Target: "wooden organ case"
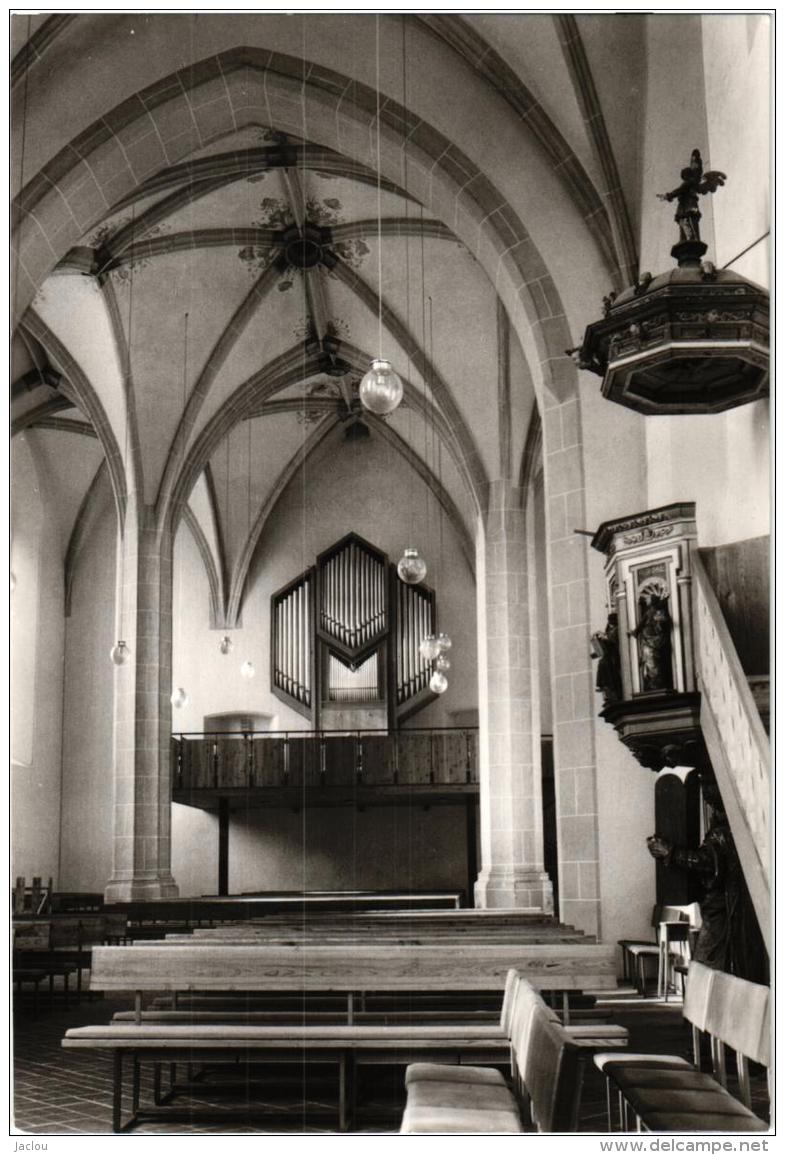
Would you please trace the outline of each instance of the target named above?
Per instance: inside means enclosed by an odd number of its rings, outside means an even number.
[[[271,596],[271,680],[274,694],[311,721],[313,729],[393,729],[437,697],[430,690],[431,663],[422,658],[419,645],[425,637],[437,631],[435,596],[430,588],[404,584],[386,555],[356,534],[349,534],[316,558],[316,564]]]

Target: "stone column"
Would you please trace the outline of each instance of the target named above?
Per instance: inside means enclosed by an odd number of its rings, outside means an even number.
[[[177,897],[179,891],[171,874],[171,733],[172,597],[172,533],[158,534],[152,507],[139,507],[133,494],[129,496],[124,537],[120,545],[122,565],[118,567],[118,600],[122,598],[122,630],[131,654],[125,664],[115,668],[115,778],[113,874],[105,890],[106,902]]]
[[[478,907],[532,908],[550,913],[553,909],[552,885],[543,865],[543,846],[539,720],[534,709],[534,672],[533,641],[531,634],[526,541],[522,491],[506,479],[490,485],[487,527],[478,537],[477,563],[480,751],[480,805],[482,866],[475,888],[475,902]]]

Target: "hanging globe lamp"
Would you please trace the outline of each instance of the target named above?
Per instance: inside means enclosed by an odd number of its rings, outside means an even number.
[[[440,633],[437,637],[436,640],[438,647],[438,653],[444,653],[450,650],[452,646],[452,641],[448,634],[444,633]]]
[[[432,692],[438,694],[442,694],[448,689],[448,680],[443,672],[437,671],[432,676],[429,683],[429,687]]]
[[[188,697],[186,692],[182,687],[178,687],[171,695],[171,703],[173,707],[179,709],[186,705],[188,701]]]
[[[243,663],[240,670],[241,676],[247,680],[252,679],[255,675],[255,669],[253,664],[249,659]]]
[[[232,651],[234,643],[228,635],[224,635],[221,639],[219,646],[220,654],[227,655]]]
[[[397,570],[399,578],[408,585],[416,585],[425,578],[427,571],[427,565],[416,548],[406,548],[403,556],[398,563]]]
[[[451,668],[451,661],[443,654],[439,654],[435,662],[435,669],[440,672],[445,672]]]
[[[432,662],[439,656],[440,650],[437,639],[435,635],[428,635],[420,642],[419,650],[421,657],[428,662]]]
[[[118,666],[122,666],[130,655],[130,650],[124,640],[118,640],[110,651],[110,657],[113,663]]]
[[[371,366],[362,379],[359,386],[359,394],[362,405],[371,412],[380,416],[388,415],[396,409],[402,400],[404,390],[401,380],[389,361],[379,358],[372,361]]]

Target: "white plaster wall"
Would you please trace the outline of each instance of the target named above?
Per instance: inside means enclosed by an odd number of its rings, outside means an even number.
[[[113,666],[109,656],[114,641],[115,567],[116,516],[111,496],[107,491],[102,510],[96,514],[84,546],[77,559],[72,588],[71,613],[65,624],[65,687],[63,705],[62,889],[102,891],[112,874],[114,787],[113,731],[114,678],[127,676],[127,670]]]
[[[720,268],[730,261],[732,269],[767,287],[770,281],[769,272],[770,246],[767,240],[759,241],[770,230],[771,125],[771,44],[772,16],[766,13],[732,14],[718,13],[701,17],[708,134],[712,167],[727,172],[727,184],[714,196],[715,262]],[[755,246],[742,259],[736,259],[750,244]]]
[[[769,16],[721,14],[706,16],[660,15],[648,18],[648,97],[644,133],[644,168],[642,190],[641,268],[656,274],[672,265],[669,249],[678,237],[671,206],[654,200],[654,193],[673,189],[693,147],[700,147],[706,165],[727,172],[727,185],[712,196],[701,197],[701,234],[709,246],[707,257],[722,267],[769,229],[770,117]],[[646,425],[646,458],[648,465],[648,509],[676,501],[695,501],[700,545],[711,546],[770,533],[769,404],[763,401],[718,415],[647,418]],[[768,285],[768,247],[765,240],[731,268],[763,285]]]
[[[11,569],[18,581],[10,601],[11,670],[11,876],[24,875],[28,881],[36,875],[59,882],[59,842],[61,731],[63,680],[63,606],[64,594],[59,527],[52,514],[53,505],[47,489],[47,474],[31,442],[22,433],[13,442],[11,458]]]
[[[361,810],[344,807],[295,812],[291,809],[249,810],[231,814],[229,836],[230,850],[229,889],[233,894],[264,889],[446,889],[466,886],[466,823],[464,807],[386,807]],[[176,805],[173,809],[173,823],[178,833],[173,845],[173,872],[183,896],[216,893],[218,868],[218,825],[216,816]],[[199,845],[200,854],[193,854],[193,845]]]

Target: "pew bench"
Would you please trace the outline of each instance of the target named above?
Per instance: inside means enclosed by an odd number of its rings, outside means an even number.
[[[594,1061],[606,1078],[609,1129],[612,1129],[611,1090],[615,1090],[618,1100],[620,1130],[629,1130],[630,1114],[634,1117],[637,1131],[768,1131],[768,1125],[751,1111],[749,1060],[768,1068],[770,1061],[770,988],[710,969],[695,961],[689,968],[682,1016],[692,1027],[694,1064],[677,1055],[598,1053]],[[740,1100],[728,1092],[725,1059],[726,1046],[736,1053]],[[704,1033],[710,1038],[713,1075],[700,1071],[700,1039]]]
[[[276,948],[229,945],[141,945],[95,948],[91,985],[99,990],[136,992],[133,1020],[116,1020],[106,1025],[70,1029],[63,1040],[63,1047],[109,1049],[114,1055],[113,1128],[124,1131],[139,1120],[139,1063],[145,1059],[156,1065],[198,1061],[200,1057],[222,1062],[266,1055],[277,1062],[330,1059],[337,1064],[339,1077],[339,1127],[346,1127],[347,1084],[353,1085],[356,1062],[392,1061],[404,1064],[414,1056],[458,1062],[469,1053],[481,1062],[505,1060],[509,1052],[504,1000],[501,1024],[440,1022],[399,1025],[354,1021],[353,994],[360,985],[395,992],[443,990],[446,984],[470,991],[497,991],[508,978],[511,962],[520,960],[521,948],[464,946],[450,958],[443,947],[382,949],[351,943],[341,947]],[[142,991],[272,992],[298,990],[305,992],[346,993],[347,1015],[344,1023],[300,1023],[257,1020],[228,1021],[155,1021],[141,1009]],[[615,981],[612,949],[582,946],[569,948],[565,959],[558,961],[550,947],[531,948],[520,972],[549,989],[611,988]],[[123,1058],[131,1057],[133,1068],[131,1120],[122,1122]],[[622,1044],[624,1039],[593,1024],[584,1048]]]

